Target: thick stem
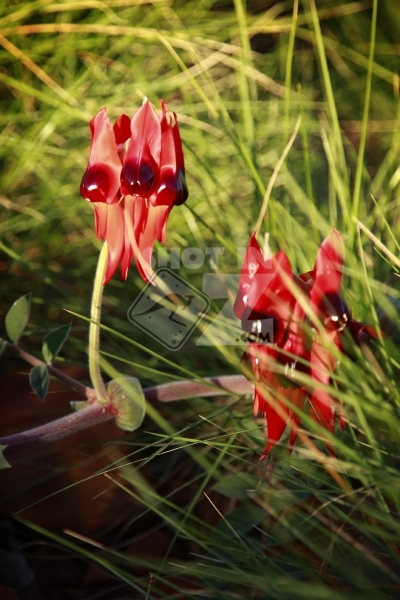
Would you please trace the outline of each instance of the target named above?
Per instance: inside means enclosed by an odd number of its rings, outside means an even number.
[[[76,413],[72,413],[66,416],[46,424],[27,431],[0,438],[0,446],[7,446],[5,453],[6,457],[18,451],[61,439],[91,426],[114,418],[110,405],[95,403]],[[230,375],[226,376],[219,376],[203,379],[204,382],[194,381],[179,381],[143,389],[146,400],[150,402],[169,402],[201,396],[213,396],[231,394],[247,394],[252,392],[254,385],[241,375]]]
[[[99,360],[100,326],[101,314],[101,308],[105,276],[108,258],[108,253],[107,242],[104,242],[102,249],[100,253],[94,281],[90,315],[91,319],[89,330],[89,347],[88,351],[89,363],[89,372],[92,383],[97,395],[98,402],[103,403],[108,402],[107,393],[101,375]]]

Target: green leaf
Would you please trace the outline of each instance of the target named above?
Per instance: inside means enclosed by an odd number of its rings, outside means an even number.
[[[48,371],[46,366],[42,365],[37,366],[33,367],[29,375],[30,384],[32,388],[43,402],[45,398],[48,390],[49,382],[49,376]]]
[[[225,516],[216,526],[212,535],[213,538],[218,539],[234,538],[236,533],[244,534],[253,528],[254,525],[258,525],[267,515],[265,510],[259,507],[251,505],[246,506],[246,507],[235,510]]]
[[[249,494],[249,491],[257,489],[259,479],[253,476],[245,474],[239,474],[233,476],[227,477],[218,482],[213,488],[216,491],[228,497],[242,500],[247,498]]]
[[[122,429],[128,431],[134,431],[142,424],[146,411],[146,401],[139,380],[135,378],[119,378],[109,382],[106,388],[116,416],[116,424]]]
[[[16,300],[8,312],[5,318],[5,325],[7,334],[12,342],[17,343],[26,326],[29,317],[31,300],[31,291],[30,293]]]
[[[48,364],[52,363],[60,351],[69,334],[71,327],[71,323],[60,327],[51,331],[45,338],[43,342],[42,348],[42,352],[44,359]]]
[[[11,466],[6,460],[3,455],[3,451],[5,450],[7,446],[5,445],[0,445],[0,470],[8,468],[11,468]]]

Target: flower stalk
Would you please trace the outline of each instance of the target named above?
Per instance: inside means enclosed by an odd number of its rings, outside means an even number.
[[[101,375],[99,358],[100,350],[99,344],[100,342],[100,329],[101,311],[104,283],[108,259],[108,251],[107,242],[104,242],[102,249],[100,253],[94,281],[91,305],[89,335],[89,347],[88,351],[89,365],[89,372],[92,383],[97,395],[97,402],[102,403],[106,403],[109,401],[107,392]]]

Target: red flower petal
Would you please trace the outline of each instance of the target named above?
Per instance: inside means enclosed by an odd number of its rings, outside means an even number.
[[[297,437],[297,431],[299,427],[301,421],[301,417],[292,413],[290,421],[290,427],[289,450],[289,454],[291,454],[294,445]],[[292,391],[292,396],[291,400],[294,405],[301,410],[303,409],[304,403],[307,395],[306,388],[299,388]]]
[[[83,198],[92,202],[102,202],[110,204],[118,200],[116,199],[120,184],[121,163],[119,158],[113,129],[106,113],[106,109],[102,109],[90,122],[90,127],[92,139],[88,166],[81,183],[80,192]]]
[[[124,144],[130,138],[131,134],[131,119],[125,114],[121,114],[118,118],[113,127],[115,136],[116,143],[117,145]]]
[[[288,287],[288,281],[293,281],[293,275],[289,259],[283,251],[280,251],[269,260],[272,267],[273,275],[271,279],[261,274],[255,277],[248,294],[248,304],[250,307],[254,305],[254,310],[274,319],[274,342],[279,345],[282,343],[287,328],[295,305],[295,299]]]
[[[121,190],[124,195],[135,195],[148,198],[156,189],[158,182],[160,164],[161,142],[161,128],[159,120],[155,111],[150,102],[146,101],[136,112],[132,118],[131,123],[131,136],[128,149],[124,159],[124,163],[121,174]]]
[[[314,283],[310,292],[310,297],[311,307],[317,315],[320,307],[323,296],[328,294],[330,295],[339,294],[341,290],[342,269],[344,257],[344,245],[340,233],[334,229],[330,235],[323,241],[317,254],[314,270]]]
[[[288,398],[292,390],[286,390],[279,386],[277,387],[274,386],[276,391],[276,395],[271,393],[264,396],[264,405],[267,424],[267,442],[263,452],[262,458],[272,450],[279,441],[286,427],[286,425],[289,419],[290,412],[288,407],[282,398]]]
[[[129,234],[130,230],[134,225],[134,205],[135,199],[130,196],[125,196],[124,201],[124,228],[123,232],[124,240],[124,247],[122,256],[121,261],[121,280],[124,281],[127,279],[130,265],[133,255],[133,250]]]
[[[165,103],[161,101],[162,108],[161,119],[161,162],[158,187],[157,192],[152,196],[151,200],[153,204],[158,205],[164,204],[170,206],[182,204],[187,199],[188,195],[184,172],[184,167],[182,145],[175,113],[174,114],[175,122],[167,111]]]
[[[144,235],[149,209],[149,202],[144,198],[139,197],[125,196],[125,247],[123,261],[121,268],[121,277],[126,279],[130,262],[133,255],[139,273],[145,282],[150,282],[154,274],[151,265],[151,257],[152,245],[150,251],[146,247],[147,239]]]
[[[94,210],[95,224],[96,234],[99,239],[104,240],[106,235],[107,225],[107,215],[108,213],[107,209],[107,205],[102,203],[94,203]]]
[[[124,237],[123,233],[124,229],[124,210],[123,203],[119,201],[119,203],[106,206],[99,206],[98,209],[101,216],[100,218],[104,221],[104,214],[107,210],[107,221],[104,239],[107,241],[108,253],[108,261],[104,284],[108,283],[114,274],[122,258],[124,247]]]
[[[333,433],[334,427],[337,401],[331,398],[329,394],[325,389],[321,389],[320,384],[328,386],[330,382],[330,372],[336,366],[334,357],[318,337],[313,342],[311,352],[311,375],[315,383],[314,391],[311,400],[311,404],[322,425]],[[333,342],[338,348],[339,344],[338,334],[335,331],[331,338]]]
[[[241,271],[238,292],[234,305],[234,313],[240,320],[243,316],[248,304],[248,295],[252,281],[257,273],[258,272],[266,273],[264,255],[256,239],[256,232],[252,233],[245,255]],[[272,278],[272,271],[270,268],[271,276]]]
[[[247,331],[251,331],[252,325],[255,321],[266,318],[274,318],[274,342],[280,345],[289,321],[291,312],[295,303],[295,299],[288,288],[288,281],[294,279],[289,259],[283,251],[279,251],[276,255],[269,259],[265,259],[264,255],[258,243],[254,232],[251,237],[244,259],[240,278],[238,294],[234,306],[234,314],[243,321],[243,328]]]
[[[283,350],[292,354],[306,359],[308,358],[307,343],[307,334],[305,322],[305,311],[297,301],[294,306],[289,325],[289,328],[287,332],[287,339],[283,346]]]

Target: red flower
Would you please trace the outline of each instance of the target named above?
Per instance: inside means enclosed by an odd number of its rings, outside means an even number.
[[[361,335],[377,337],[374,329],[353,320],[341,294],[344,247],[340,234],[334,230],[321,244],[313,271],[297,277],[292,272],[289,260],[282,250],[271,258],[266,259],[253,233],[244,259],[234,311],[237,317],[242,319],[242,326],[245,331],[252,333],[252,341],[248,343],[242,360],[247,367],[246,375],[255,381],[254,402],[254,415],[260,414],[266,417],[268,438],[263,456],[269,452],[280,439],[287,423],[291,426],[290,447],[294,444],[300,419],[290,408],[290,403],[301,410],[308,395],[310,404],[310,412],[327,430],[333,432],[339,402],[331,397],[326,389],[337,362],[337,352],[332,351],[332,344],[339,351],[343,351],[344,329],[348,328],[354,340],[358,342]],[[264,339],[263,320],[274,318],[274,341]],[[315,383],[310,390],[299,383],[296,376],[299,371],[309,374]],[[311,314],[307,317],[303,303],[297,300],[301,293],[300,287],[304,298],[308,299]],[[345,423],[342,407],[339,407],[341,428]]]
[[[165,103],[161,100],[162,110],[159,118],[147,99],[130,120],[125,114],[120,115],[113,128],[106,113],[106,109],[102,109],[91,121],[90,128],[92,139],[88,166],[81,183],[80,190],[84,199],[94,203],[96,234],[98,238],[108,242],[108,264],[104,283],[110,281],[120,263],[122,281],[127,278],[130,264],[133,257],[140,274],[145,281],[149,281],[152,275],[151,258],[155,240],[165,242],[167,219],[173,206],[182,204],[188,196],[186,184],[183,151],[176,115],[168,112]]]

